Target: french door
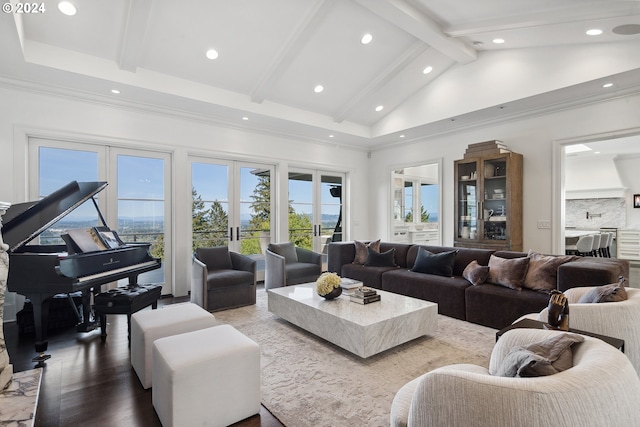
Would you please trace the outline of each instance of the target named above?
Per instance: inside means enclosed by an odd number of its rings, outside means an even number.
[[[29,200],[36,200],[47,195],[72,181],[105,181],[109,184],[106,189],[94,196],[110,229],[116,230],[124,242],[150,243],[151,255],[162,259],[160,269],[141,274],[138,278],[139,283],[163,283],[163,295],[172,293],[171,215],[170,168],[171,159],[169,154],[143,150],[127,150],[106,145],[77,143],[36,138],[29,138],[30,185]],[[86,202],[41,234],[39,244],[64,244],[59,235],[69,228],[82,228],[102,225],[92,202]]]
[[[291,169],[288,174],[289,208],[289,241],[294,242],[298,246],[318,252],[326,253],[328,243],[344,240],[343,223],[345,174],[341,173],[315,170]]]
[[[226,245],[232,250],[247,255],[263,254],[266,247],[270,240],[273,227],[274,198],[271,184],[275,166],[255,163],[194,158],[191,161],[192,179],[192,236],[193,248]]]

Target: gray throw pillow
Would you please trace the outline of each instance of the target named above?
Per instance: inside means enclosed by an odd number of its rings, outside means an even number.
[[[571,333],[563,333],[540,342],[530,344],[524,347],[518,346],[511,348],[494,375],[505,377],[533,377],[551,375],[573,367],[573,353],[571,346],[576,343],[580,343],[584,341],[584,337],[580,335]]]
[[[232,264],[228,246],[219,246],[221,247],[203,248],[196,248],[196,258],[205,264],[208,270],[215,270],[232,269]]]
[[[377,267],[396,267],[395,258],[394,260],[395,252],[395,247],[385,252],[381,253],[375,251],[368,247],[368,254],[367,259],[364,266]]]
[[[355,255],[354,259],[353,264],[357,264],[362,265],[366,263],[368,254],[367,249],[369,248],[376,252],[380,252],[380,239],[367,243],[356,240],[354,241],[355,247]]]
[[[298,259],[296,249],[294,243],[290,242],[285,243],[279,243],[281,244],[271,243],[268,245],[268,249],[273,252],[284,257],[286,263],[294,263],[298,262]]]
[[[583,295],[578,301],[578,303],[593,303],[616,302],[627,300],[627,295],[625,287],[623,286],[623,282],[600,286],[594,287]]]
[[[441,276],[452,277],[453,273],[453,268],[455,261],[455,257],[458,251],[457,250],[438,253],[433,253],[421,247],[418,250],[417,256],[411,271],[420,273],[437,275]]]
[[[489,273],[487,282],[518,290],[522,289],[525,277],[530,260],[528,257],[524,257],[509,259],[498,257],[491,254],[488,266],[489,266]]]
[[[480,265],[477,260],[473,260],[466,266],[462,274],[464,278],[474,285],[479,285],[483,283],[487,280],[489,272],[489,267]]]

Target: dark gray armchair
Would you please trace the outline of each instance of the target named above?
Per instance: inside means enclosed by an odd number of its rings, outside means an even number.
[[[191,302],[196,304],[209,311],[214,311],[255,304],[256,300],[256,261],[246,256],[228,250],[226,246],[207,248],[197,248],[193,257],[192,268]]]
[[[265,289],[269,289],[279,287],[315,281],[321,273],[322,267],[322,254],[301,248],[297,247],[291,242],[278,244],[274,243],[270,243],[265,253]]]

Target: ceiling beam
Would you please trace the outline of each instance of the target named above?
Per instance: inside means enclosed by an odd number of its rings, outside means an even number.
[[[122,36],[118,58],[118,67],[123,70],[127,71],[136,72],[140,60],[140,56],[142,51],[151,11],[153,4],[153,0],[130,0],[125,25]]]
[[[266,94],[276,79],[289,67],[296,56],[304,47],[310,38],[315,32],[326,14],[336,0],[317,0],[310,11],[302,21],[296,28],[270,65],[265,70],[259,80],[250,93],[251,102],[261,103],[264,101]]]
[[[468,63],[474,61],[477,57],[477,51],[472,47],[460,40],[451,37],[444,33],[440,25],[430,18],[425,14],[408,3],[404,0],[354,0],[361,5],[397,27],[405,31],[447,56],[459,63]]]
[[[399,56],[377,75],[375,79],[370,82],[365,86],[354,96],[344,104],[338,112],[334,114],[334,121],[340,123],[345,120],[361,101],[382,88],[388,82],[396,76],[412,61],[425,51],[428,47],[420,41],[415,41],[412,45]]]
[[[450,26],[443,29],[445,33],[452,37],[470,36],[476,34],[497,32],[499,31],[540,27],[586,21],[632,16],[640,13],[640,3],[635,5],[606,3],[608,4],[595,4],[585,8],[581,11],[576,12],[575,7],[567,8],[555,8],[551,11],[547,10],[540,12],[523,14],[518,16],[513,16]]]

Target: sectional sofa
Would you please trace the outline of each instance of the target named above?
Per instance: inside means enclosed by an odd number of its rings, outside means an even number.
[[[606,258],[580,257],[563,257],[559,259],[532,253],[435,246],[423,246],[408,244],[381,242],[378,251],[393,257],[393,266],[375,261],[362,263],[361,247],[359,255],[360,260],[354,263],[356,256],[356,246],[354,242],[336,242],[330,244],[328,250],[328,270],[341,276],[359,280],[368,286],[437,303],[440,314],[498,329],[505,327],[523,315],[540,311],[549,304],[549,290],[528,286],[525,280],[518,286],[491,283],[491,276],[475,285],[465,278],[471,268],[470,263],[476,261],[478,266],[490,271],[486,266],[500,262],[507,266],[507,272],[517,270],[508,266],[509,260],[522,265],[533,259],[538,259],[537,267],[543,261],[547,263],[547,268],[556,261],[552,271],[551,288],[561,291],[574,287],[598,285],[617,282],[619,276],[629,277],[629,261]],[[417,257],[422,263],[428,253],[438,255],[451,261],[451,274],[441,275],[415,271]],[[532,267],[526,274],[533,273]]]

